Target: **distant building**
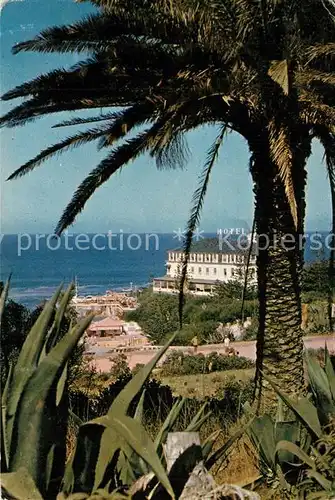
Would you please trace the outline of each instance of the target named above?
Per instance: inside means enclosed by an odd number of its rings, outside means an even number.
[[[122,335],[125,331],[125,322],[121,320],[114,319],[110,317],[108,317],[98,321],[92,323],[89,328],[87,332],[90,337],[92,335],[100,337],[115,336]]]
[[[186,286],[189,293],[200,295],[207,295],[212,293],[217,284],[244,277],[246,272],[248,250],[245,243],[239,245],[237,240],[221,241],[217,238],[209,238],[193,243],[191,249],[187,269],[187,275]],[[183,249],[178,248],[173,250],[168,250],[168,258],[166,264],[166,276],[153,279],[153,292],[178,293],[181,272],[184,256]],[[256,283],[256,256],[253,248],[250,260],[248,278],[250,283]]]
[[[137,306],[137,299],[124,293],[120,293],[111,291],[107,291],[105,295],[89,296],[79,296],[76,294],[72,300],[72,304],[79,316],[84,316],[90,312],[100,315],[113,317],[115,319],[119,319],[123,317],[125,311],[134,310]]]

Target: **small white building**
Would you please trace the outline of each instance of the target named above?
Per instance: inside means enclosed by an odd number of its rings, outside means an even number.
[[[244,279],[247,264],[248,252],[244,245],[235,240],[227,242],[221,241],[217,238],[208,238],[192,244],[187,269],[187,281],[186,285],[188,292],[198,295],[206,295],[211,294],[218,283],[227,282],[237,278]],[[179,283],[184,257],[183,249],[178,248],[173,250],[168,250],[168,258],[166,264],[166,275],[159,278],[154,278],[153,283],[153,292],[178,293],[179,289]],[[248,279],[250,284],[256,283],[256,256],[254,250],[252,250],[249,267]]]

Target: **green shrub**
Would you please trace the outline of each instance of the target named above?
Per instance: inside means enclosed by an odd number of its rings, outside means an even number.
[[[246,358],[237,356],[229,356],[221,355],[215,352],[211,353],[206,356],[200,353],[195,355],[188,355],[181,351],[174,350],[169,354],[167,356],[162,364],[161,373],[163,376],[186,375],[191,375],[207,373],[218,371],[223,371],[237,369],[246,369],[254,367],[254,362]]]
[[[280,398],[278,412],[275,419],[269,415],[255,416],[249,425],[248,433],[259,455],[259,466],[263,480],[275,490],[284,498],[299,498],[308,500],[321,499],[330,499],[335,497],[335,372],[327,349],[325,349],[321,367],[314,353],[305,352],[305,363],[308,376],[309,390],[310,394],[306,397],[296,400],[289,396],[271,380],[266,376],[267,381],[275,390]]]
[[[258,323],[258,318],[254,317],[252,317],[251,320],[251,325],[247,327],[243,336],[243,340],[256,340],[258,331],[259,321]]]
[[[321,301],[319,300],[308,304],[308,316],[307,325],[305,333],[324,333],[329,331],[328,307],[328,303],[325,301]]]
[[[241,300],[236,298],[228,298],[227,296],[201,297],[187,296],[183,313],[183,322],[184,326],[182,330],[178,330],[179,326],[178,307],[178,296],[165,294],[156,294],[151,291],[147,291],[140,294],[138,298],[139,302],[139,307],[134,311],[128,312],[125,319],[138,322],[144,332],[151,340],[154,344],[163,345],[174,331],[176,333],[174,345],[189,345],[192,338],[197,335],[200,343],[206,343],[220,323],[231,323],[238,319],[241,319]],[[244,317],[255,317],[257,314],[258,306],[256,300],[246,300],[244,306]]]
[[[119,353],[114,357],[109,358],[112,363],[110,368],[109,375],[115,379],[118,379],[122,377],[126,377],[130,375],[131,371],[128,364],[127,356],[123,353]]]

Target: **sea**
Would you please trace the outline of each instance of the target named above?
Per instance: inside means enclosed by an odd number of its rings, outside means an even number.
[[[64,235],[60,238],[50,235],[7,234],[0,236],[0,280],[5,282],[11,273],[10,297],[31,309],[50,297],[60,282],[67,284],[73,280],[77,282],[78,295],[96,295],[103,294],[108,290],[118,291],[140,289],[148,286],[154,277],[164,276],[167,250],[181,247],[183,243],[184,233],[176,233],[115,234],[111,236],[106,234]],[[307,262],[328,257],[329,251],[326,244],[328,233],[306,233],[305,258]],[[317,248],[316,244],[311,244],[311,234],[322,242],[322,248]],[[214,234],[202,232],[196,235],[197,239],[216,236]]]

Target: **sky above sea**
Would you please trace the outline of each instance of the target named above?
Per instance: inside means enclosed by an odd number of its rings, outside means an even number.
[[[213,127],[203,127],[187,135],[190,154],[184,170],[157,170],[155,163],[150,157],[144,156],[127,166],[94,194],[72,228],[72,232],[104,232],[111,231],[137,232],[150,231],[171,232],[185,226],[189,214],[192,195],[198,183],[198,177],[206,158],[206,152],[219,131]],[[46,117],[20,128],[1,130],[1,233],[47,233],[52,232],[63,210],[78,185],[106,154],[97,151],[92,144],[51,159],[24,178],[9,182],[4,181],[10,173],[47,146],[58,141],[79,129],[51,129],[52,125],[75,115],[71,113],[62,113],[55,116]],[[11,47],[16,43],[33,37],[48,26],[74,22],[95,10],[89,3],[76,3],[71,0],[27,0],[6,3],[1,10],[1,93],[38,75],[60,67],[70,67],[85,56],[69,55],[21,53],[15,56],[11,54]],[[248,168],[248,148],[243,139],[236,134],[230,134],[226,139],[211,178],[200,227],[207,232],[216,232],[217,228],[250,226],[253,214],[252,184]],[[313,145],[313,154],[308,164],[307,211],[306,227],[310,230],[330,230],[330,195],[325,166],[322,162],[323,150],[316,141]],[[0,103],[0,114],[7,112],[17,101]],[[87,116],[95,113],[78,113],[74,116]]]

